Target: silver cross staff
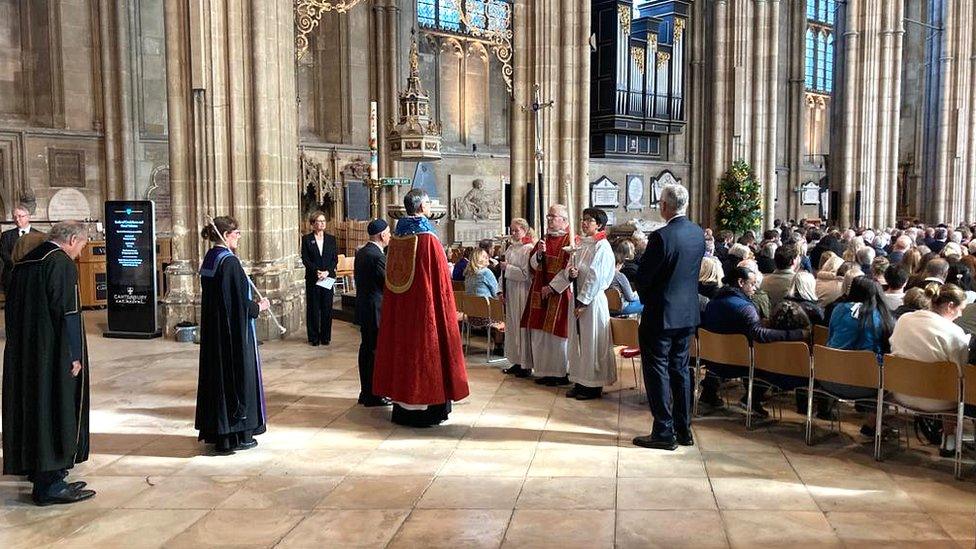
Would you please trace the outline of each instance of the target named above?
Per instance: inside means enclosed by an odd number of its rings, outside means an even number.
[[[541,234],[544,227],[544,213],[546,209],[544,202],[544,194],[543,190],[544,182],[544,160],[545,154],[543,146],[544,142],[543,137],[543,126],[540,114],[543,109],[550,108],[554,105],[553,99],[542,103],[541,96],[541,85],[535,84],[534,89],[533,102],[530,107],[522,106],[521,108],[523,112],[533,111],[535,126],[536,147],[535,154],[537,169],[537,210],[538,216],[536,224],[536,230]]]

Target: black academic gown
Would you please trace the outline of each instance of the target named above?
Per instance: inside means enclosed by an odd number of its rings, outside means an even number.
[[[66,469],[89,458],[89,369],[78,290],[78,274],[75,262],[56,244],[46,241],[26,255],[13,269],[5,306],[6,334],[3,375],[3,474],[22,475]],[[70,373],[72,360],[80,360],[83,368],[77,378]]]
[[[201,307],[199,373],[195,427],[200,431],[199,439],[216,445],[218,451],[233,450],[239,443],[250,442],[252,436],[265,432],[266,413],[254,321],[260,312],[258,304],[253,301],[245,273],[238,258],[226,248],[218,246],[209,250],[201,268]]]

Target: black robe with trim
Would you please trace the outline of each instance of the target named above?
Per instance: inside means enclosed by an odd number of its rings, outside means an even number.
[[[89,368],[78,286],[78,272],[75,263],[56,243],[44,242],[14,265],[5,303],[6,338],[3,365],[3,474],[20,475],[66,469],[89,458]],[[81,361],[82,369],[77,377],[71,375],[73,356]]]
[[[217,444],[219,449],[232,449],[236,444],[265,431],[266,413],[254,321],[260,312],[258,304],[253,301],[246,275],[238,258],[226,248],[218,246],[208,252],[201,267],[201,302],[199,373],[195,424],[200,440]]]

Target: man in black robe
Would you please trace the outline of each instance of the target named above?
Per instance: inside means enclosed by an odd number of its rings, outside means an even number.
[[[78,272],[74,262],[87,242],[87,228],[79,222],[61,222],[52,227],[49,240],[28,253],[13,269],[5,309],[7,343],[4,352],[3,387],[3,473],[11,475],[26,475],[33,484],[32,501],[38,505],[73,503],[93,497],[96,492],[84,488],[85,482],[66,483],[67,470],[89,458],[89,369],[78,287]]]
[[[361,331],[361,343],[358,356],[358,362],[361,387],[358,403],[366,407],[386,406],[391,404],[390,400],[373,393],[373,376],[375,355],[386,274],[386,257],[383,252],[390,240],[391,232],[386,221],[379,218],[370,222],[367,227],[369,241],[356,252],[354,270],[356,290],[355,320]]]

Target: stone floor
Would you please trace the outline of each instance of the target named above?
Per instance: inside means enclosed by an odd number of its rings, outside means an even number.
[[[600,401],[578,402],[527,381],[507,378],[479,357],[469,365],[472,396],[457,405],[448,424],[429,430],[402,429],[388,422],[388,410],[357,408],[358,377],[355,362],[359,334],[349,324],[337,323],[331,348],[311,348],[296,337],[262,346],[270,422],[256,449],[225,457],[210,456],[193,429],[197,350],[193,345],[159,340],[147,342],[101,339],[104,313],[87,314],[92,366],[93,459],[75,469],[72,477],[87,480],[99,496],[75,506],[37,508],[28,504],[29,485],[11,477],[0,478],[0,547],[283,547],[559,547],[654,547],[839,546],[974,547],[976,484],[952,480],[950,464],[916,445],[879,465],[854,430],[810,448],[803,443],[800,425],[787,409],[785,421],[746,433],[739,413],[730,410],[695,422],[697,446],[669,454],[631,447],[630,439],[649,430],[649,414],[631,388],[613,392]],[[624,380],[632,377],[629,363],[620,364]]]

